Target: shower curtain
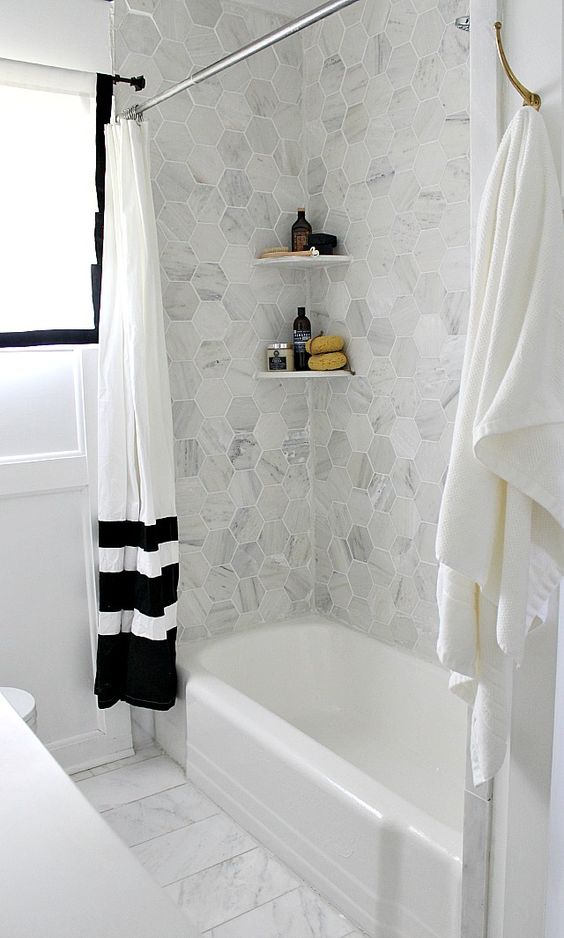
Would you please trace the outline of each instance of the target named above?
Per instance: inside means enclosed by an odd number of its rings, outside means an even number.
[[[95,690],[100,708],[112,707],[119,699],[140,706],[164,711],[174,705],[176,689],[175,649],[178,572],[178,527],[175,508],[173,438],[156,228],[150,181],[148,125],[124,119],[106,127],[107,173],[99,352],[99,579],[99,628]]]

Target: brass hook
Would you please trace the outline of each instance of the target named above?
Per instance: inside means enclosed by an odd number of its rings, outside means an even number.
[[[517,78],[510,67],[502,44],[501,35],[502,23],[498,21],[493,25],[496,32],[496,42],[499,55],[501,62],[508,79],[522,97],[523,99],[523,105],[532,107],[539,111],[541,106],[541,99],[538,94],[527,89]]]

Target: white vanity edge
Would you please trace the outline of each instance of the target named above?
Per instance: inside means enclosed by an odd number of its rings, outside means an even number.
[[[184,914],[180,912],[78,790],[74,784],[0,693],[0,934],[5,938],[119,938],[197,938],[198,933]]]

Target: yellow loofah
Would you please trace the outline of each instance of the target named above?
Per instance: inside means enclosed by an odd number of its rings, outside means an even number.
[[[333,352],[340,352],[344,346],[344,340],[341,336],[325,335],[320,335],[311,339],[306,342],[306,350],[310,355],[315,355]]]
[[[343,352],[339,351],[312,355],[308,361],[308,365],[309,369],[317,371],[326,371],[337,370],[344,367],[347,363],[347,357]]]

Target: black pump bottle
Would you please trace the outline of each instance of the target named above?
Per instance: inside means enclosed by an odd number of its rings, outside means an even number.
[[[310,321],[305,314],[305,307],[298,307],[297,311],[298,315],[294,321],[293,326],[294,356],[294,367],[296,371],[304,371],[308,370],[309,355],[306,351],[305,344],[311,337],[311,325]]]

